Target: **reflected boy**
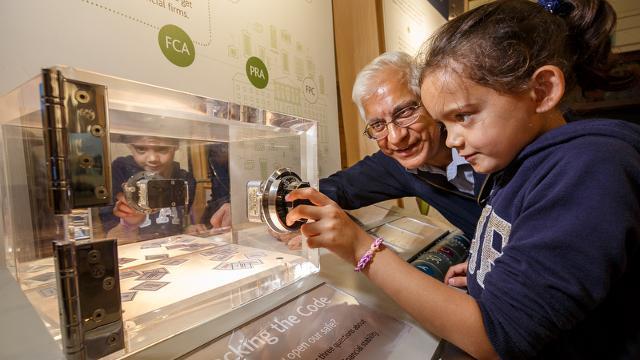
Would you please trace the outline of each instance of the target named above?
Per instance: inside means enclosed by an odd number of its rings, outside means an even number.
[[[146,136],[133,136],[127,146],[131,152],[131,155],[116,158],[112,163],[112,182],[115,205],[100,209],[100,217],[107,237],[117,237],[120,243],[124,243],[180,234],[185,226],[185,220],[193,203],[196,182],[192,174],[180,167],[180,163],[174,160],[175,154],[179,144],[179,140]],[[132,176],[143,171],[153,172],[167,179],[178,179],[187,181],[189,202],[186,210],[184,205],[165,208],[150,214],[141,213],[128,206],[124,198],[122,185]]]

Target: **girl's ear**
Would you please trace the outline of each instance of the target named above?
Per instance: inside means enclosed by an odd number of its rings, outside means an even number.
[[[537,69],[531,78],[532,86],[532,95],[536,104],[536,112],[541,113],[549,111],[555,108],[560,103],[565,91],[565,80],[563,72],[557,66],[551,65],[546,65]]]

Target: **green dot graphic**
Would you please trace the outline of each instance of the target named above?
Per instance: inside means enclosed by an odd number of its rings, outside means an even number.
[[[162,27],[158,34],[158,41],[162,52],[169,61],[174,64],[181,67],[186,67],[192,64],[195,58],[195,48],[193,42],[187,33],[179,27],[175,25],[170,24]]]
[[[269,76],[267,68],[263,61],[257,57],[251,57],[247,60],[246,67],[246,73],[249,80],[256,88],[261,89],[265,88],[268,84]]]

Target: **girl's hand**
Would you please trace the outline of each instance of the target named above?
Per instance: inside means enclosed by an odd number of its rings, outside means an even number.
[[[468,262],[463,262],[465,263],[458,264],[450,267],[447,272],[445,276],[444,283],[448,285],[461,288],[467,286],[467,277],[466,277]]]
[[[285,197],[286,202],[301,199],[307,199],[317,206],[303,205],[297,206],[287,214],[287,225],[293,224],[296,220],[303,219],[314,220],[302,225],[300,230],[308,239],[308,245],[312,248],[323,247],[333,252],[348,262],[355,265],[359,259],[369,248],[372,242],[372,238],[354,222],[349,217],[336,203],[312,187],[294,190]]]
[[[117,200],[113,209],[113,214],[118,217],[128,225],[133,226],[137,226],[141,224],[145,220],[146,216],[145,214],[137,212],[136,210],[128,206],[125,201],[123,192],[116,195]]]

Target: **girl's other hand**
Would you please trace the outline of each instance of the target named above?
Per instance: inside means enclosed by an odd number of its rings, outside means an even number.
[[[468,262],[463,263],[454,265],[449,268],[445,276],[444,283],[451,286],[462,288],[467,286],[467,277],[466,277]]]

